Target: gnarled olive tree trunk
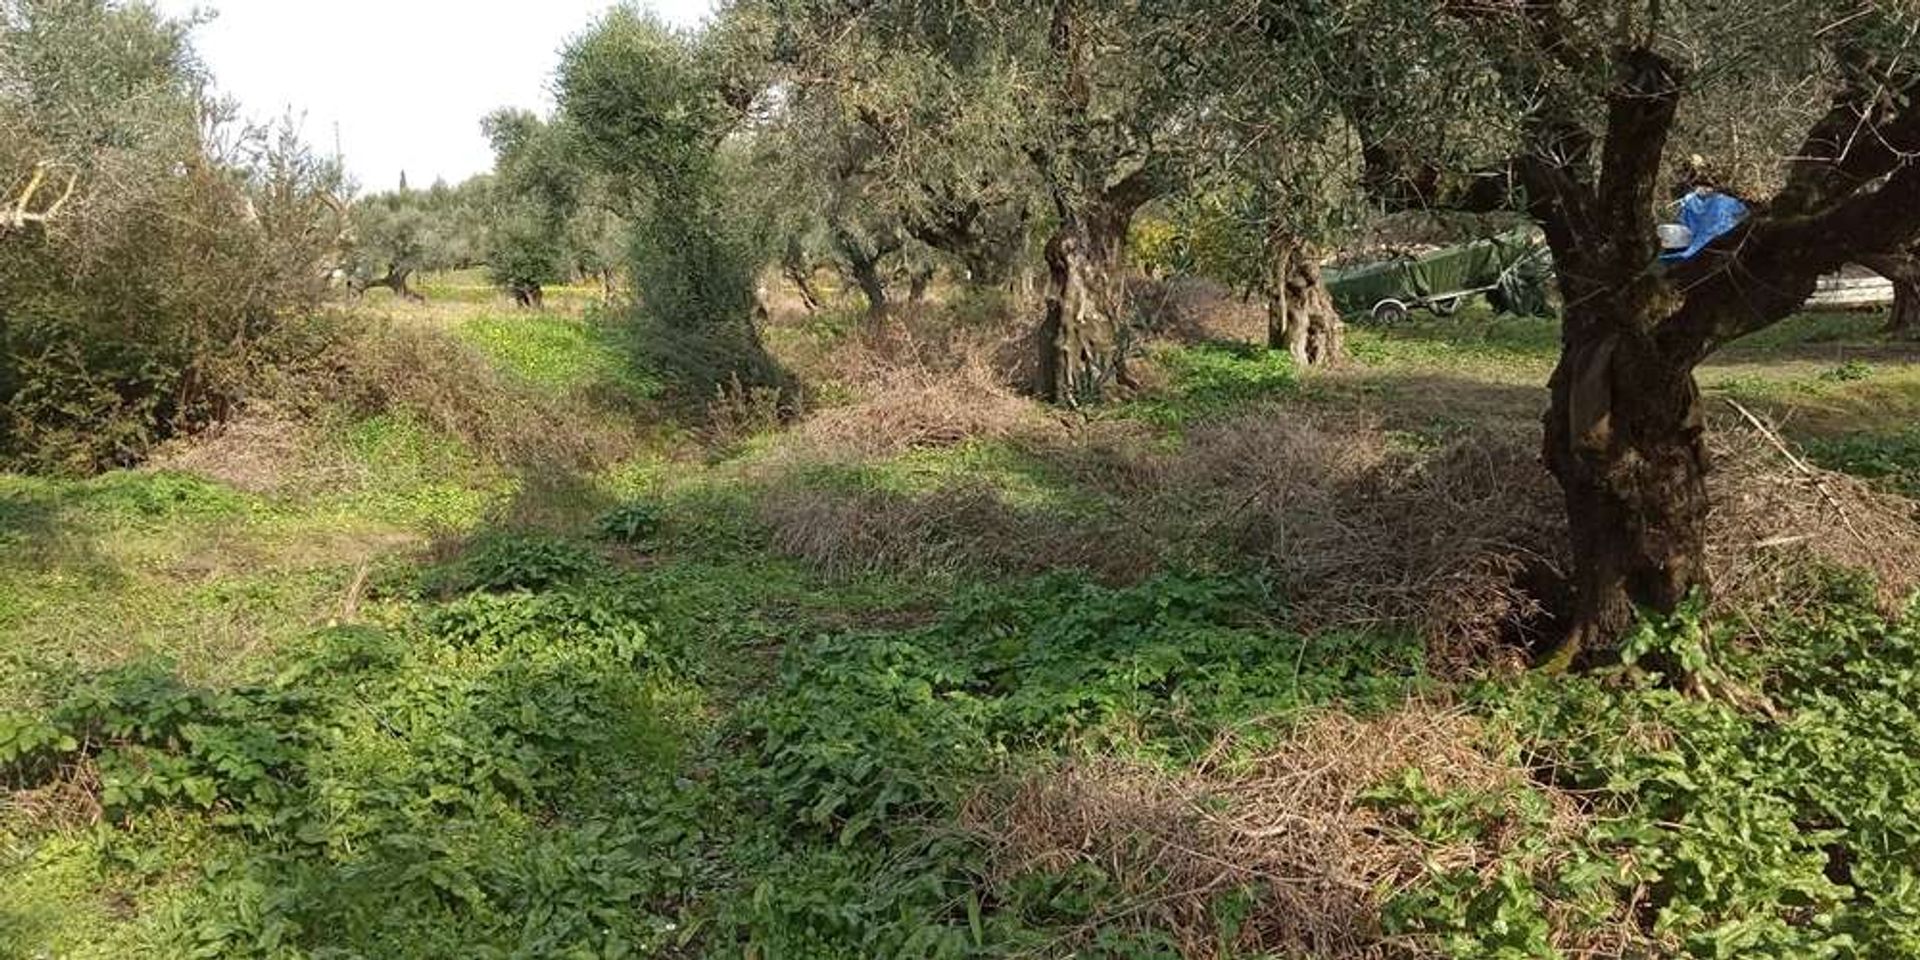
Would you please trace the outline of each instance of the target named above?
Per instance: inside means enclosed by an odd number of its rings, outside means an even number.
[[[1600,182],[1589,181],[1583,159],[1595,145],[1592,136],[1567,117],[1534,116],[1534,135],[1544,149],[1522,164],[1534,209],[1554,250],[1566,302],[1560,359],[1549,383],[1551,399],[1544,421],[1543,461],[1562,489],[1567,512],[1573,593],[1570,630],[1555,659],[1568,666],[1585,650],[1612,647],[1630,624],[1636,605],[1671,613],[1692,591],[1708,587],[1705,545],[1709,507],[1703,412],[1693,369],[1711,347],[1687,338],[1663,343],[1659,331],[1686,302],[1655,267],[1658,253],[1653,216],[1660,163],[1682,91],[1678,70],[1659,56],[1643,51],[1623,54],[1616,68],[1624,80],[1609,96],[1608,126]]]
[[[1283,234],[1269,238],[1268,275],[1265,284],[1268,303],[1268,344],[1271,349],[1287,351],[1295,363],[1302,366],[1318,366],[1338,362],[1344,355],[1344,330],[1342,322],[1323,281],[1320,266],[1303,243],[1289,235]]]
[[[1720,346],[1778,322],[1801,308],[1821,277],[1867,251],[1900,248],[1920,230],[1920,170],[1901,166],[1901,149],[1920,148],[1920,108],[1878,99],[1871,86],[1841,91],[1831,112],[1810,130],[1800,157],[1835,156],[1865,115],[1877,120],[1883,140],[1846,157],[1847,171],[1825,161],[1805,160],[1792,169],[1786,185],[1758,214],[1688,262],[1658,265],[1652,218],[1661,157],[1683,87],[1677,67],[1651,51],[1633,51],[1618,61],[1623,81],[1609,97],[1607,135],[1597,182],[1579,179],[1571,165],[1551,167],[1536,158],[1522,167],[1535,208],[1553,246],[1566,304],[1560,361],[1550,382],[1552,401],[1545,419],[1544,459],[1566,496],[1575,589],[1570,633],[1556,662],[1567,663],[1584,650],[1615,645],[1637,607],[1670,613],[1692,592],[1710,588],[1705,546],[1709,507],[1704,415],[1694,369]],[[1592,140],[1563,123],[1558,157],[1577,156]],[[1863,191],[1860,185],[1894,171],[1879,189]]]
[[[1092,105],[1090,53],[1083,36],[1082,5],[1078,0],[1054,0],[1048,44],[1060,67],[1056,92],[1060,134],[1050,147],[1029,147],[1029,154],[1049,186],[1059,222],[1044,251],[1048,272],[1045,315],[1038,335],[1038,391],[1052,402],[1070,406],[1097,399],[1110,383],[1132,385],[1125,363],[1128,346],[1126,309],[1125,242],[1134,214],[1164,189],[1153,150],[1133,132],[1097,114]]]
[[[1705,545],[1709,508],[1703,406],[1693,370],[1719,347],[1777,323],[1802,307],[1821,276],[1869,253],[1911,248],[1920,237],[1920,167],[1909,162],[1920,144],[1920,73],[1895,73],[1841,49],[1844,82],[1793,154],[1782,188],[1739,226],[1684,263],[1662,263],[1656,237],[1662,170],[1681,100],[1693,89],[1682,65],[1645,40],[1614,45],[1580,31],[1559,5],[1458,3],[1446,9],[1488,36],[1501,82],[1529,105],[1521,119],[1525,150],[1515,161],[1531,215],[1546,231],[1565,305],[1561,350],[1544,424],[1543,459],[1564,492],[1573,596],[1568,637],[1549,665],[1570,666],[1583,651],[1611,648],[1622,638],[1638,605],[1666,614],[1709,583]],[[1604,68],[1604,86],[1570,80],[1588,68]]]
[[[1863,257],[1860,262],[1886,279],[1894,286],[1894,300],[1887,324],[1883,330],[1887,335],[1901,339],[1920,340],[1920,250],[1895,254]]]
[[[1051,402],[1073,406],[1096,399],[1110,383],[1130,383],[1125,370],[1126,339],[1124,253],[1126,233],[1139,203],[1128,197],[1107,195],[1074,209],[1061,202],[1061,223],[1045,247],[1048,276],[1044,318],[1039,333],[1039,391]]]
[[[884,278],[875,260],[859,255],[850,255],[847,260],[849,271],[867,303],[866,320],[868,326],[876,331],[884,327],[891,311],[891,306]]]
[[[1705,547],[1709,507],[1703,409],[1690,358],[1671,358],[1657,347],[1645,318],[1598,321],[1569,316],[1560,361],[1550,381],[1551,403],[1545,418],[1544,461],[1563,491],[1569,525],[1575,607],[1571,612],[1572,631],[1562,652],[1569,660],[1581,651],[1610,645],[1631,623],[1635,605],[1671,612],[1696,588],[1708,587]]]
[[[374,287],[382,287],[391,290],[395,296],[407,301],[419,303],[425,302],[426,298],[410,286],[410,279],[414,272],[412,267],[390,266],[384,276],[363,281],[355,292],[361,292]]]
[[[900,248],[902,240],[898,234],[890,231],[872,238],[850,223],[836,217],[829,223],[832,234],[850,275],[867,302],[866,323],[870,333],[877,334],[884,330],[892,312],[884,274],[880,266],[883,259]]]

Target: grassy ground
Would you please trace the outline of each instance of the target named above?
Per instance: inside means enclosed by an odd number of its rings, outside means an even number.
[[[1214,344],[1157,347],[1158,387],[1085,423],[1074,447],[1037,445],[986,424],[902,451],[805,455],[808,426],[711,449],[683,430],[652,430],[589,462],[502,462],[417,410],[341,411],[302,426],[257,484],[148,469],[77,481],[0,477],[0,956],[294,956],[1186,957],[1352,955],[1385,941],[1458,958],[1687,951],[1702,956],[1920,956],[1920,830],[1902,799],[1920,784],[1920,634],[1880,616],[1840,577],[1827,607],[1774,629],[1775,642],[1716,654],[1712,675],[1740,696],[1688,699],[1637,673],[1561,682],[1445,680],[1405,624],[1309,627],[1263,568],[1212,548],[1119,570],[1076,562],[1151,535],[1118,492],[1248,411],[1375,417],[1393,443],[1418,451],[1535,419],[1556,343],[1550,324],[1473,316],[1354,334],[1350,368],[1305,377],[1270,355]],[[1920,368],[1912,352],[1877,342],[1872,316],[1815,316],[1729,351],[1702,375],[1709,391],[1772,416],[1820,462],[1911,493],[1920,483]],[[518,313],[456,280],[429,285],[433,306],[394,307],[400,322],[466,343],[525,396],[598,400],[559,408],[617,430],[659,387],[629,364],[617,330],[565,295],[550,313]],[[1687,617],[1636,637],[1636,651],[1701,657],[1708,637]],[[772,337],[796,355],[832,356],[847,332],[814,323]],[[1211,519],[1174,517],[1189,541],[1223,540]]]

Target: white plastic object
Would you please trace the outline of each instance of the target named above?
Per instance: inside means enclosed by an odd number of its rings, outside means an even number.
[[[1663,248],[1669,250],[1684,250],[1691,245],[1693,237],[1693,231],[1687,226],[1680,224],[1660,224],[1657,229],[1658,235]]]

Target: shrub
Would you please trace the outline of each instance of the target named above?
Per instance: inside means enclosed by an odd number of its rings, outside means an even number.
[[[356,628],[322,631],[288,654],[271,680],[221,691],[187,686],[162,664],[139,664],[89,678],[43,714],[0,717],[0,779],[9,787],[35,787],[71,772],[115,821],[136,830],[144,811],[168,811],[176,821],[201,811],[219,844],[177,891],[168,920],[152,931],[155,951],[169,955],[263,956],[348,954],[365,956],[546,955],[581,949],[597,955],[648,955],[674,941],[684,883],[697,869],[698,811],[712,802],[665,779],[676,764],[684,697],[641,605],[613,583],[536,595],[478,594],[432,609],[390,631]]]
[[[542,535],[495,535],[479,539],[459,560],[426,577],[430,589],[443,593],[462,593],[476,591],[540,590],[576,581],[604,569],[604,562],[592,552],[566,540]]]
[[[1525,737],[1540,777],[1579,793],[1596,813],[1595,829],[1544,872],[1486,871],[1469,877],[1443,870],[1402,898],[1395,912],[1414,929],[1442,932],[1453,956],[1501,956],[1502,938],[1553,920],[1563,929],[1608,922],[1606,910],[1567,913],[1554,903],[1607,891],[1617,910],[1632,908],[1658,945],[1651,954],[1703,956],[1905,956],[1920,939],[1920,821],[1904,799],[1920,788],[1919,631],[1877,615],[1868,590],[1830,595],[1819,613],[1773,624],[1766,645],[1742,650],[1727,633],[1703,633],[1695,610],[1642,625],[1630,647],[1642,659],[1691,664],[1695,686],[1714,696],[1688,696],[1665,678],[1643,671],[1489,684],[1479,692],[1483,710]],[[1485,818],[1459,806],[1461,800],[1406,788],[1381,798],[1432,832],[1484,829]]]
[[[236,128],[208,96],[181,24],[160,18],[147,6],[71,0],[10,5],[0,16],[0,182],[10,203],[38,171],[56,184],[70,178],[74,193],[48,221],[0,230],[0,467],[77,473],[138,461],[155,441],[224,418],[280,365],[310,355],[324,338],[325,315],[319,312],[339,220],[328,201],[340,182],[337,168],[314,157],[289,129]]]

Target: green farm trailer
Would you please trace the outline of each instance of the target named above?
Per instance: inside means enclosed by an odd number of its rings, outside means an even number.
[[[1416,256],[1405,256],[1330,272],[1326,282],[1337,309],[1345,317],[1369,317],[1385,325],[1405,321],[1414,309],[1425,309],[1439,316],[1452,316],[1468,297],[1484,294],[1502,311],[1531,316],[1551,316],[1549,293],[1553,276],[1552,257],[1543,240],[1531,229],[1518,229],[1501,235]]]

